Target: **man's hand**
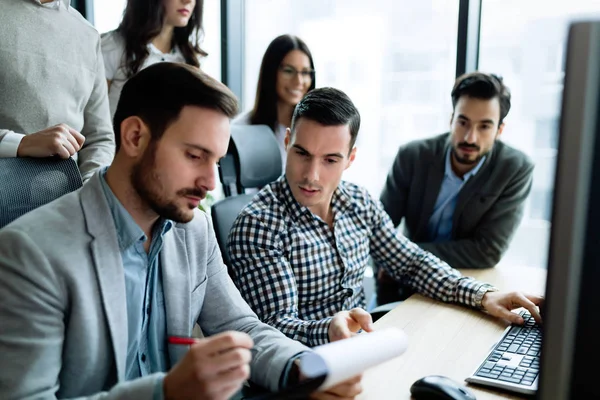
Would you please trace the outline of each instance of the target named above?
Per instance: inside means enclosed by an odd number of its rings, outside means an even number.
[[[362,387],[361,383],[362,375],[357,376],[352,378],[326,390],[322,392],[318,392],[311,394],[310,398],[316,400],[351,400],[362,392]]]
[[[50,157],[56,155],[64,159],[68,158],[78,152],[83,145],[85,138],[82,134],[65,124],[60,124],[35,133],[24,136],[19,145],[17,152],[17,157],[37,157],[35,158]]]
[[[349,338],[361,329],[368,332],[372,332],[373,330],[371,315],[366,311],[360,308],[355,308],[349,311],[343,311],[336,313],[331,322],[328,331],[328,335],[331,342],[343,339]]]
[[[195,399],[223,400],[228,399],[240,390],[245,380],[249,377],[251,356],[250,350],[253,346],[253,341],[247,334],[239,332],[226,332],[204,339],[198,339],[197,343],[193,344],[185,356],[165,377],[163,383],[164,400]]]
[[[538,323],[542,322],[538,308],[543,302],[544,298],[540,296],[530,295],[519,292],[512,292],[508,293],[498,292],[487,292],[482,299],[482,307],[491,315],[508,320],[512,323],[521,324],[524,322],[522,317],[515,313],[511,312],[512,310],[523,307],[527,309]]]

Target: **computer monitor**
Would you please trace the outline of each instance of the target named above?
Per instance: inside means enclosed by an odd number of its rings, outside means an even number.
[[[544,400],[600,399],[600,380],[598,376],[600,356],[600,21],[575,23],[570,26],[567,48],[566,69],[562,106],[550,243],[546,301],[542,311],[544,317],[540,380],[537,397]]]

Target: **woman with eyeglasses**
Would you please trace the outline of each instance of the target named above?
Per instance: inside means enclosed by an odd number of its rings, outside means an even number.
[[[273,131],[280,146],[283,165],[285,166],[286,156],[284,143],[286,128],[290,126],[294,108],[308,91],[315,88],[315,75],[313,59],[307,46],[300,38],[290,35],[281,35],[273,40],[268,47],[263,57],[260,69],[255,101],[253,109],[237,118],[233,123],[254,125],[261,124],[268,125]]]
[[[116,30],[103,34],[101,44],[108,87],[110,109],[112,118],[116,109],[122,88],[128,79],[139,71],[153,64],[163,61],[185,63],[195,67],[200,67],[199,58],[207,56],[206,52],[199,47],[203,34],[202,20],[204,0],[128,0],[121,23]]]

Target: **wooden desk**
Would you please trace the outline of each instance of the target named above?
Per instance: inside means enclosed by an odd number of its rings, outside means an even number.
[[[397,327],[403,329],[409,337],[408,350],[401,356],[388,362],[366,371],[363,377],[363,386],[364,390],[359,399],[377,400],[392,399],[410,399],[410,387],[415,380],[428,375],[445,375],[465,385],[464,379],[468,377],[482,361],[493,345],[497,342],[508,323],[489,316],[481,312],[460,306],[441,303],[419,295],[413,295],[375,323],[376,330],[388,327]],[[544,294],[546,278],[546,270],[540,268],[499,266],[493,269],[481,270],[462,270],[463,274],[494,285],[504,291],[518,290],[534,294]],[[468,384],[469,388],[479,400],[486,399],[519,399],[523,397]]]

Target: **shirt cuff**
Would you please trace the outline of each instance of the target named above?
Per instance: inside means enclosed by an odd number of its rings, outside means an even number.
[[[312,324],[311,325],[309,334],[308,332],[309,341],[308,346],[310,347],[327,344],[330,342],[329,335],[329,327],[333,318],[334,317],[327,317]]]
[[[165,375],[162,376],[156,380],[155,385],[153,396],[153,400],[164,400],[163,384],[164,376]]]
[[[26,135],[21,134],[8,130],[0,142],[0,158],[12,158],[17,157],[17,151],[22,139]]]

